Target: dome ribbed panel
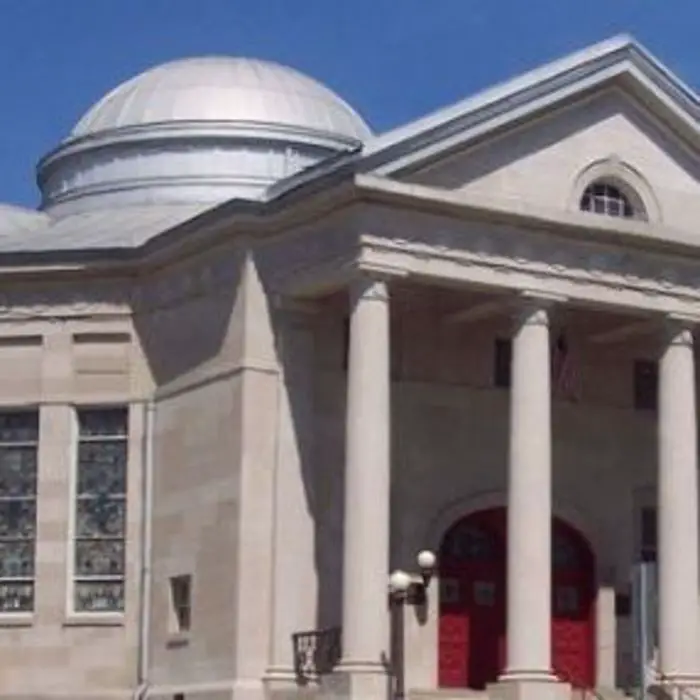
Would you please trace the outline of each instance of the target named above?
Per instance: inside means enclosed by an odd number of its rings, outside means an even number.
[[[186,59],[165,64],[151,69],[120,85],[94,105],[78,123],[70,136],[74,138],[125,127],[172,122],[246,122],[272,124],[332,133],[361,141],[367,139],[371,132],[360,116],[341,98],[323,85],[293,69],[269,62],[240,58],[213,57]]]

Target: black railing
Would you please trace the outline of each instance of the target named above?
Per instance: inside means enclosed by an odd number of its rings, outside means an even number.
[[[339,662],[341,657],[341,628],[335,627],[327,629],[299,632],[292,635],[294,666],[297,679],[300,683],[306,683],[332,671]]]
[[[662,673],[655,671],[657,678],[657,682],[649,685],[648,694],[660,700],[700,700],[700,695],[696,687],[689,688],[688,686],[675,682],[669,682],[668,678]],[[653,666],[651,670],[655,670]]]
[[[694,686],[692,690],[686,686],[682,685],[676,685],[677,693],[680,698],[684,698],[687,700],[698,700],[698,695],[697,691]]]

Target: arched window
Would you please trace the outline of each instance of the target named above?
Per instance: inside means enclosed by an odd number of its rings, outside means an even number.
[[[498,547],[492,534],[479,526],[466,521],[462,521],[452,528],[445,538],[441,548],[441,557],[452,562],[484,561],[498,558]]]
[[[568,533],[564,534],[555,531],[552,536],[552,562],[554,570],[577,570],[582,566],[580,554],[577,544]]]
[[[633,203],[632,199],[616,184],[604,181],[597,181],[587,186],[580,200],[580,210],[609,216],[625,218],[646,219],[645,213],[641,204]]]

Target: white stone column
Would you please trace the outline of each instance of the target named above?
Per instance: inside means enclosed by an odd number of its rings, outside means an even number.
[[[347,390],[343,583],[343,659],[340,670],[348,672],[351,684],[346,693],[365,699],[384,698],[386,693],[385,664],[388,659],[389,644],[388,584],[390,513],[390,431],[389,302],[387,286],[384,281],[362,277],[352,285]]]
[[[659,540],[658,565],[659,587],[659,670],[663,679],[670,682],[697,682],[700,646],[698,641],[698,520],[697,431],[693,337],[691,329],[674,321],[669,323],[659,366],[658,433],[658,526]]]
[[[520,310],[512,342],[512,368],[510,402],[509,479],[507,513],[507,655],[505,672],[501,680],[517,686],[540,681],[552,682],[551,655],[551,415],[549,322],[547,304],[529,299]]]

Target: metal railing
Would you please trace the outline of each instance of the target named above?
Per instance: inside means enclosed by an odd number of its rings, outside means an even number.
[[[660,700],[700,700],[700,696],[698,689],[689,687],[685,685],[677,683],[669,682],[666,676],[658,672],[652,664],[651,668],[654,672],[656,676],[656,682],[651,684],[648,688],[648,694]]]
[[[675,683],[666,683],[660,678],[659,682],[650,685],[647,690],[647,696],[651,696],[657,700],[700,700],[700,696],[695,692],[691,691],[687,686]]]
[[[341,628],[335,627],[331,628],[294,633],[292,637],[294,668],[299,684],[306,684],[324,675],[331,673],[340,661],[342,649]]]
[[[676,695],[679,700],[683,698],[687,700],[700,700],[700,697],[697,692],[690,690],[687,686],[675,684],[671,686],[676,689]]]

